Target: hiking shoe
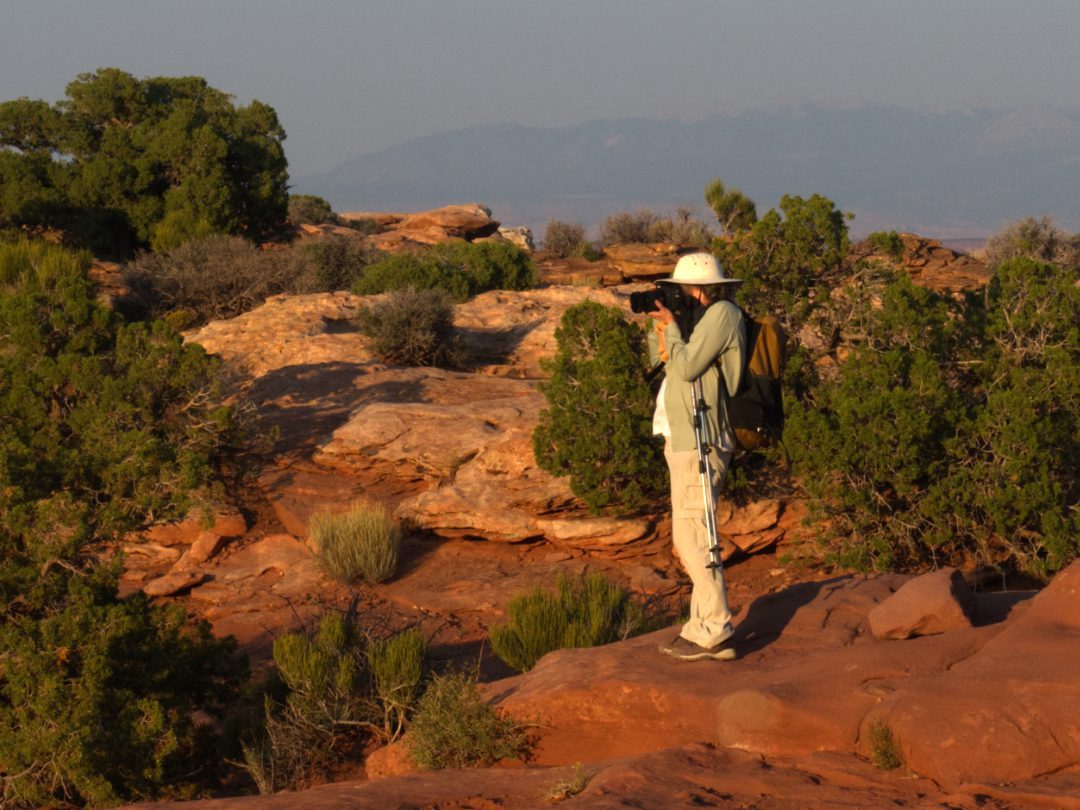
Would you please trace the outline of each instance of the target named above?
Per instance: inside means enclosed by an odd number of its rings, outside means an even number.
[[[675,637],[671,642],[660,645],[659,651],[682,661],[717,660],[734,660],[737,655],[733,642],[730,638],[719,644],[709,648],[705,648],[686,639],[680,635]]]

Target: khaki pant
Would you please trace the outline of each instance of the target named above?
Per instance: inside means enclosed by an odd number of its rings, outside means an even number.
[[[705,518],[705,506],[696,450],[673,451],[665,444],[665,457],[670,471],[672,511],[672,528],[674,548],[693,584],[689,619],[679,634],[687,640],[707,648],[717,645],[730,637],[733,633],[722,568],[708,568],[710,539]],[[714,475],[714,496],[731,460],[731,453],[718,453],[714,450],[711,457]]]

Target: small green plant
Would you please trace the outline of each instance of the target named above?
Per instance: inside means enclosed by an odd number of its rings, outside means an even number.
[[[372,352],[384,362],[403,365],[424,366],[459,367],[464,363],[464,354],[459,345],[453,324],[454,310],[450,296],[441,289],[400,289],[390,293],[381,301],[361,309],[356,317],[359,331],[369,339]]]
[[[370,642],[367,651],[368,668],[373,679],[375,692],[383,712],[383,735],[389,742],[397,739],[402,732],[408,715],[416,702],[423,673],[423,665],[427,650],[427,642],[415,627],[384,640]]]
[[[567,776],[556,780],[542,798],[551,801],[561,801],[581,793],[587,786],[591,778],[581,763],[579,762],[574,765],[574,770]]]
[[[872,722],[869,727],[870,758],[874,766],[882,770],[893,770],[903,765],[902,754],[898,744],[888,723],[883,717]]]
[[[386,507],[374,502],[359,502],[343,513],[319,512],[312,516],[308,528],[317,548],[320,562],[327,573],[341,582],[350,583],[361,580],[369,584],[382,582],[390,578],[396,570],[401,541],[401,528]]]
[[[502,759],[528,759],[534,744],[524,727],[487,704],[480,693],[475,676],[459,672],[433,676],[418,704],[407,737],[412,758],[421,767],[428,770],[490,765]]]
[[[666,487],[666,471],[661,447],[652,436],[653,401],[645,377],[645,340],[641,328],[627,321],[619,309],[588,301],[567,308],[556,334],[557,348],[555,358],[541,362],[551,377],[540,385],[548,403],[533,433],[533,451],[539,467],[556,476],[569,476],[571,489],[595,513],[605,510],[627,514],[653,501]]]
[[[558,649],[597,646],[621,640],[650,629],[645,609],[629,592],[599,573],[574,579],[561,575],[557,582],[557,592],[553,594],[541,588],[513,597],[507,608],[509,622],[492,627],[490,632],[492,648],[505,663],[522,672],[530,670],[545,654]]]
[[[895,260],[899,260],[903,257],[904,251],[904,242],[896,231],[878,231],[870,234],[867,238],[867,243],[874,249],[889,256]]]

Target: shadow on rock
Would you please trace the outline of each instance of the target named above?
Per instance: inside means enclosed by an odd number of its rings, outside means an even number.
[[[779,592],[760,597],[751,603],[744,618],[736,624],[734,639],[738,648],[745,653],[760,650],[779,638],[799,609],[815,600],[822,591],[835,588],[851,580],[851,577],[836,577],[827,580],[797,584]]]

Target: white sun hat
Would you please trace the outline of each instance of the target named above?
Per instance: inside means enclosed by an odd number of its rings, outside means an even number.
[[[668,283],[698,285],[725,284],[739,284],[744,280],[725,277],[723,269],[714,255],[704,252],[696,252],[682,256],[678,261],[671,277],[666,279],[661,279],[660,283]]]

